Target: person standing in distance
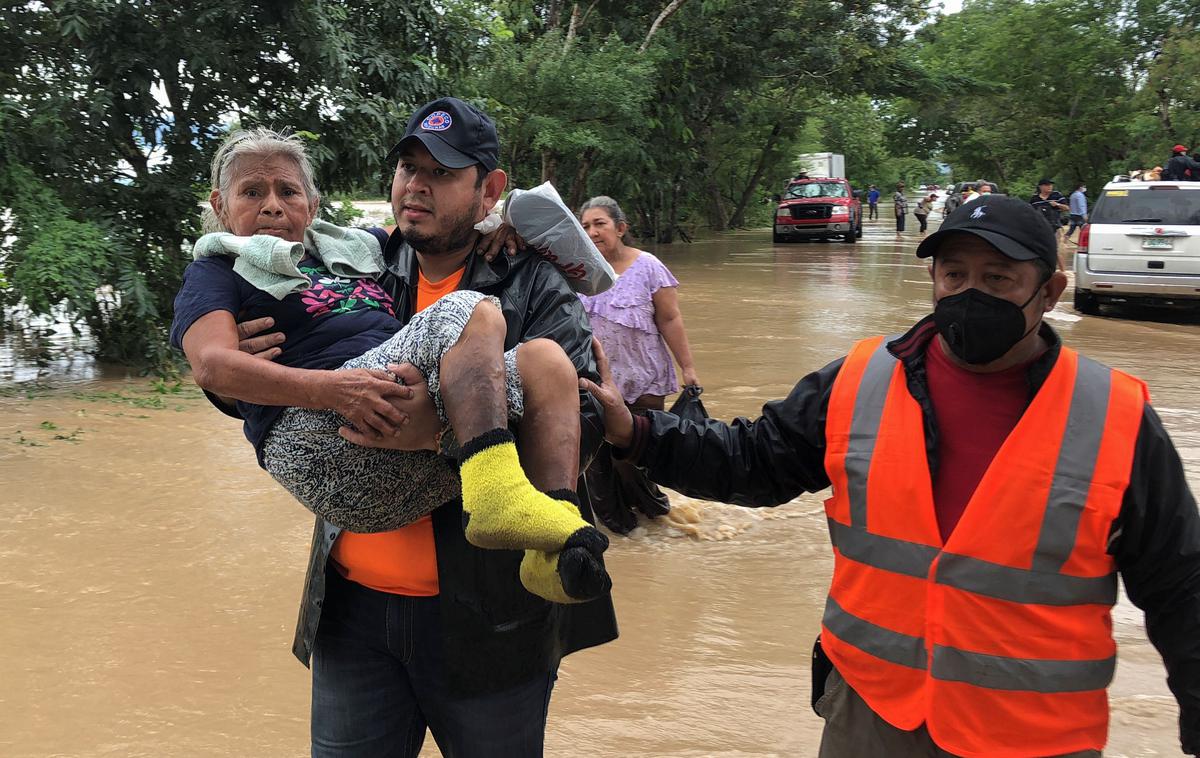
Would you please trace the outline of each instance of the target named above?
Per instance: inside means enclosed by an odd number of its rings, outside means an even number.
[[[1044,319],[1066,288],[1053,232],[1030,203],[992,194],[962,206],[917,248],[918,257],[932,259],[933,311],[902,335],[857,342],[848,355],[801,379],[786,399],[766,403],[759,419],[695,423],[657,412],[634,418],[619,400],[601,359],[602,385],[582,382],[605,405],[607,441],[654,480],[692,497],[750,506],[771,506],[833,486],[825,507],[834,553],[834,570],[814,659],[814,708],[825,720],[821,758],[1029,755],[1099,757],[1108,735],[1107,689],[1117,664],[1111,617],[1120,574],[1129,597],[1145,614],[1146,631],[1165,662],[1168,683],[1179,704],[1182,748],[1189,755],[1200,753],[1200,518],[1179,458],[1140,381],[1067,348]]]
[[[868,196],[869,212],[869,219],[872,220],[878,219],[878,204],[881,194],[877,186],[872,184],[869,188]]]
[[[1039,181],[1037,191],[1030,199],[1030,204],[1042,214],[1042,216],[1054,231],[1057,239],[1062,227],[1061,220],[1061,211],[1070,211],[1070,206],[1065,202],[1067,198],[1054,189],[1054,181],[1048,178],[1044,178]]]
[[[905,193],[905,186],[903,182],[899,182],[896,186],[896,190],[893,196],[894,211],[896,219],[896,227],[897,235],[905,231],[905,218],[907,213],[908,203]]]
[[[1086,195],[1086,185],[1079,182],[1069,197],[1069,204],[1070,223],[1065,235],[1065,241],[1074,243],[1070,238],[1077,228],[1081,228],[1086,222],[1088,207]]]

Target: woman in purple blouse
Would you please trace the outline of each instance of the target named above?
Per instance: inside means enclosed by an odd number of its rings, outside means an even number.
[[[627,218],[615,200],[606,196],[597,196],[584,203],[580,210],[582,227],[619,276],[615,286],[598,296],[580,295],[595,334],[610,361],[613,376],[629,408],[663,410],[665,396],[679,389],[671,355],[679,364],[684,385],[700,387],[678,303],[677,292],[678,282],[662,262],[653,255],[629,245]],[[650,517],[662,516],[670,509],[666,495],[635,466],[612,458],[611,449],[605,444],[586,473],[588,487],[597,516],[612,530],[625,535],[637,525],[634,507]]]

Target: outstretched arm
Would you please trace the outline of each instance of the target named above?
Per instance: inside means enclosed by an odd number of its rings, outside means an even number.
[[[842,361],[838,360],[801,380],[786,399],[765,404],[762,415],[753,422],[742,417],[729,424],[711,418],[699,424],[662,412],[651,412],[645,417],[633,417],[623,403],[609,371],[607,360],[598,343],[594,343],[602,381],[599,385],[585,379],[580,383],[601,402],[605,413],[606,439],[618,449],[617,454],[645,468],[651,480],[693,497],[749,506],[773,506],[789,501],[805,491],[818,491],[830,485],[824,467],[824,426],[829,393]]]

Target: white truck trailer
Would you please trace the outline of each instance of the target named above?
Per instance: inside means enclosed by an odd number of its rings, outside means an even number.
[[[844,155],[828,152],[817,153],[801,154],[798,158],[798,167],[800,172],[804,172],[810,177],[846,178]]]

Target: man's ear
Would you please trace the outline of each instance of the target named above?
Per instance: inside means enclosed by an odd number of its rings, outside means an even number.
[[[1044,285],[1046,296],[1044,307],[1045,312],[1053,310],[1063,293],[1068,283],[1067,275],[1061,271],[1055,271]]]
[[[311,226],[312,224],[317,218],[319,210],[319,196],[313,198],[310,203],[309,216],[306,226]]]
[[[934,278],[934,260],[932,257],[927,267],[927,269],[931,282]]]
[[[497,168],[488,173],[484,180],[483,187],[483,204],[485,214],[491,211],[500,199],[507,184],[508,179],[506,172]]]

